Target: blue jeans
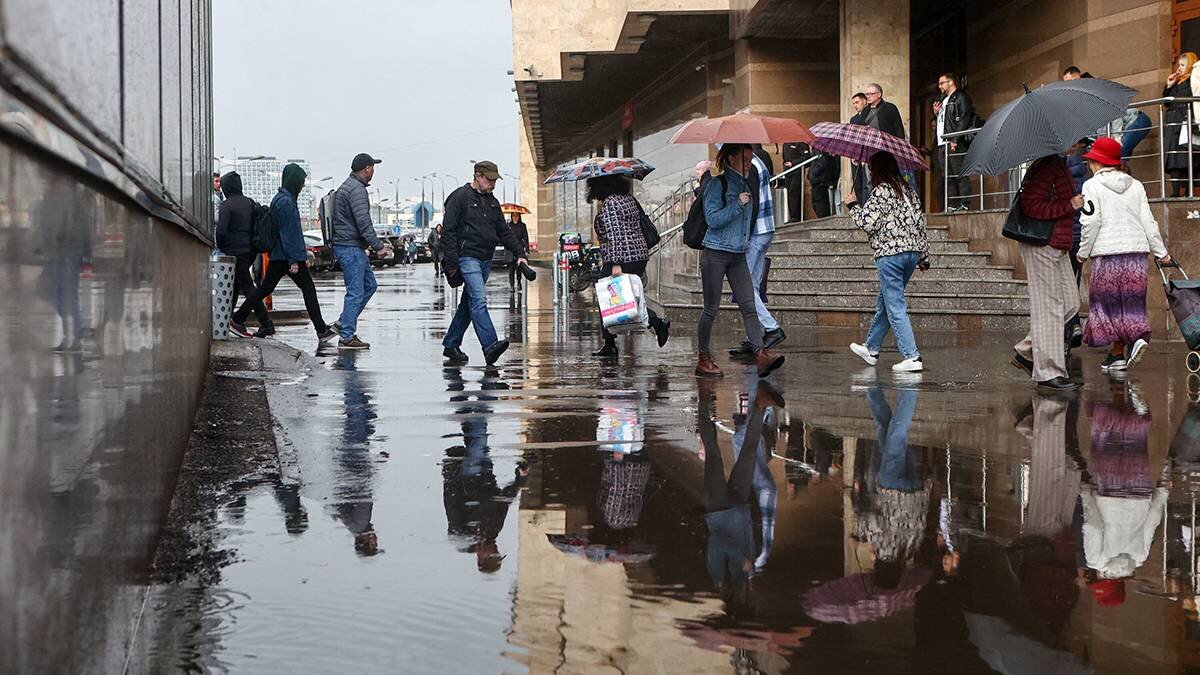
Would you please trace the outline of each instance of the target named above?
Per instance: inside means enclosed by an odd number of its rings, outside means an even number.
[[[920,260],[920,253],[911,251],[875,259],[880,281],[880,289],[877,301],[876,311],[869,328],[865,345],[871,353],[878,353],[890,328],[894,334],[898,350],[905,359],[914,358],[919,356],[912,327],[907,311],[907,305],[904,291]]]
[[[1143,112],[1139,111],[1135,120],[1126,127],[1123,131],[1121,139],[1122,151],[1122,157],[1127,158],[1132,155],[1137,145],[1148,135],[1151,124],[1151,118]]]
[[[773,331],[779,329],[779,324],[767,309],[759,292],[761,285],[764,271],[766,254],[773,240],[774,232],[769,233],[752,235],[749,240],[746,256],[753,283],[755,310],[764,331]]]
[[[443,346],[449,348],[460,348],[468,326],[473,323],[481,346],[485,351],[499,341],[486,304],[486,282],[490,273],[491,262],[469,257],[460,257],[458,261],[458,267],[464,281],[459,306],[443,340]]]
[[[914,448],[910,451],[908,440],[910,428],[914,415],[918,392],[914,389],[900,389],[894,413],[880,388],[874,386],[867,392],[868,403],[877,426],[877,437],[882,455],[878,477],[878,485],[883,488],[915,493],[922,489],[924,482],[922,478],[921,450]]]
[[[357,246],[347,245],[336,245],[333,247],[335,256],[342,269],[345,287],[345,294],[342,312],[339,319],[341,340],[348,340],[356,335],[357,319],[377,289],[377,283],[366,252]]]

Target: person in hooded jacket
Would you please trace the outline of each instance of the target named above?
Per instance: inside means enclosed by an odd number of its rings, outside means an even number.
[[[1148,264],[1146,254],[1152,252],[1161,264],[1171,262],[1156,221],[1150,209],[1144,186],[1123,170],[1120,144],[1114,138],[1102,137],[1094,143],[1091,151],[1084,155],[1094,174],[1083,186],[1084,208],[1081,212],[1081,239],[1077,255],[1080,264],[1091,257],[1093,264],[1089,285],[1090,312],[1083,339],[1092,347],[1113,346],[1102,365],[1103,371],[1124,370],[1135,365],[1144,356],[1151,330],[1146,311]]]
[[[230,331],[239,337],[252,337],[243,324],[255,304],[271,294],[282,277],[286,275],[290,277],[303,294],[306,310],[321,343],[327,342],[337,335],[323,320],[315,287],[307,266],[307,252],[304,242],[297,201],[300,192],[303,188],[307,174],[300,166],[290,162],[283,168],[281,186],[270,204],[271,215],[277,231],[276,241],[269,254],[270,261],[267,267],[264,281],[233,315],[229,325]],[[258,333],[257,337],[266,337],[274,333],[269,320]]]
[[[219,178],[225,197],[219,206],[216,234],[217,246],[224,254],[235,257],[235,287],[231,302],[231,312],[236,309],[238,296],[242,295],[248,300],[254,295],[257,289],[251,270],[257,255],[252,244],[252,239],[255,217],[255,202],[244,195],[240,175],[232,171]],[[269,334],[274,331],[264,304],[260,300],[250,306],[260,325],[259,333]]]

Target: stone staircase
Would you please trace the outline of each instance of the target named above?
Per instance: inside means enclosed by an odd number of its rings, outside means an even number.
[[[778,231],[770,253],[769,307],[786,325],[867,326],[872,318],[879,286],[873,257],[864,234],[846,217],[836,217],[787,225]],[[1024,330],[1028,325],[1027,281],[1015,278],[1013,266],[991,265],[991,253],[969,250],[969,240],[949,238],[948,226],[929,225],[931,271],[915,274],[908,288],[909,311],[916,329]],[[659,302],[667,309],[698,310],[703,303],[695,255],[684,255],[685,261],[663,270],[658,283]],[[721,313],[736,312],[736,306],[729,302],[728,286]]]

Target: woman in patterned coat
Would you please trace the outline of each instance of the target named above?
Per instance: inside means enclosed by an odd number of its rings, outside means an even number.
[[[587,202],[599,201],[600,204],[594,224],[594,230],[600,244],[604,267],[601,277],[616,276],[626,273],[638,275],[644,279],[649,252],[641,226],[641,208],[637,201],[630,193],[631,186],[629,177],[620,174],[587,179]],[[669,337],[670,321],[658,317],[653,310],[649,310],[650,328],[655,332],[660,347],[666,344]],[[601,323],[604,345],[592,356],[605,357],[616,357],[618,353],[614,334],[603,328]]]
[[[921,372],[923,366],[907,310],[905,289],[914,271],[929,268],[928,245],[923,208],[918,195],[902,178],[896,159],[890,152],[879,152],[871,157],[868,163],[874,187],[870,198],[862,205],[855,194],[847,203],[853,223],[866,233],[874,254],[880,282],[876,311],[869,328],[865,344],[852,343],[850,349],[869,365],[876,365],[882,344],[890,328],[893,333],[903,360],[892,367],[894,372]]]

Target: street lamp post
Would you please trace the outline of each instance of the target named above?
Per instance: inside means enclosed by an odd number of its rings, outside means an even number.
[[[519,184],[519,177],[509,174],[503,174],[503,177],[507,179],[514,179],[514,195],[512,199],[512,203],[520,203],[520,195],[518,190]]]

